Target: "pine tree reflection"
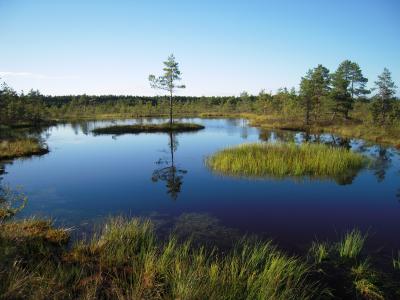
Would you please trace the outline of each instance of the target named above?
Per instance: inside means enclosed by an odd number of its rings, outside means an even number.
[[[176,200],[181,190],[183,182],[183,175],[187,173],[187,170],[178,169],[175,163],[174,152],[177,150],[178,144],[175,133],[169,132],[169,151],[170,157],[167,159],[160,159],[157,164],[166,166],[154,170],[151,178],[153,182],[164,181],[166,182],[167,194],[174,200]]]
[[[375,173],[374,173],[376,177],[378,182],[381,182],[385,180],[386,174],[387,169],[391,166],[391,161],[390,154],[385,147],[379,146],[378,145],[378,149],[376,158],[373,168],[374,166]]]

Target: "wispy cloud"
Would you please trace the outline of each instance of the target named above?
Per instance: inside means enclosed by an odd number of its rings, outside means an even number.
[[[64,76],[56,76],[40,74],[36,73],[26,72],[16,72],[0,71],[0,77],[20,77],[32,79],[76,79],[79,77],[74,75]]]

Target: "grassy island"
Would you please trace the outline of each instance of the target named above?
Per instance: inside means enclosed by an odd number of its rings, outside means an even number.
[[[115,125],[107,127],[93,129],[93,134],[112,134],[116,135],[125,134],[154,133],[168,133],[172,132],[174,133],[187,132],[191,132],[200,130],[206,128],[203,126],[198,124],[190,123],[173,123],[172,125],[168,123],[164,123],[160,124],[145,124],[123,125]]]
[[[9,159],[28,156],[45,154],[49,152],[48,148],[42,145],[42,144],[39,140],[32,138],[26,138],[28,139],[14,140],[5,140],[0,142],[0,159]]]
[[[254,144],[245,144],[222,150],[207,158],[206,163],[209,168],[214,171],[226,175],[250,177],[268,177],[305,176],[321,178],[330,177],[336,178],[345,175],[352,171],[358,171],[366,164],[367,160],[364,156],[346,149],[319,144],[307,144],[297,145],[292,143],[288,144],[282,143],[275,144],[265,143],[256,143]]]

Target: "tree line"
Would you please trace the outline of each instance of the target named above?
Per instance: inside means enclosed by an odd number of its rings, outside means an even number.
[[[358,64],[349,60],[345,60],[340,64],[335,72],[331,74],[327,68],[321,65],[309,70],[306,75],[301,79],[299,96],[305,113],[305,122],[308,126],[313,120],[316,122],[321,115],[321,107],[326,107],[332,115],[333,120],[338,114],[345,119],[349,119],[349,113],[353,110],[355,101],[363,101],[370,100],[370,105],[369,110],[374,121],[381,125],[392,123],[400,118],[398,102],[395,97],[396,91],[396,86],[391,78],[391,73],[386,67],[375,82],[375,86],[372,90],[366,89],[368,79],[363,76],[361,69]],[[375,94],[368,100],[366,96],[375,91]]]
[[[364,77],[360,66],[356,63],[345,59],[333,73],[321,64],[310,70],[301,79],[299,90],[283,88],[273,94],[264,90],[257,95],[253,95],[243,92],[240,96],[222,97],[173,96],[175,114],[180,115],[208,114],[253,113],[264,115],[273,115],[288,119],[301,120],[307,125],[330,123],[357,118],[363,122],[370,121],[373,125],[388,126],[400,123],[400,102],[396,97],[396,86],[391,77],[390,71],[385,68],[377,78],[373,90],[366,89],[368,79]],[[38,90],[32,90],[27,93],[18,93],[4,82],[0,87],[0,124],[11,125],[24,123],[29,124],[39,124],[48,120],[68,118],[93,117],[106,114],[118,114],[132,117],[170,115],[172,95],[152,97],[104,95],[100,96],[82,95],[50,96],[42,95]],[[151,78],[155,86],[161,82],[156,82],[158,78]]]

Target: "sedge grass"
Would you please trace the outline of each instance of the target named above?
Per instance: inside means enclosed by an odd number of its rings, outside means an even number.
[[[360,296],[364,299],[375,300],[384,300],[385,298],[383,294],[376,285],[367,279],[362,279],[358,280],[354,282],[356,290]]]
[[[304,176],[308,176],[314,178],[337,178],[361,169],[366,163],[366,158],[360,154],[341,148],[320,144],[313,144],[307,143],[299,145],[292,143],[255,143],[253,144],[245,144],[225,149],[218,152],[210,156],[206,160],[206,164],[211,170],[221,174],[226,175],[245,177],[271,177],[281,178],[289,176],[297,177]]]
[[[392,261],[393,267],[396,270],[400,270],[400,251],[398,251],[397,256],[398,257],[393,257]]]
[[[0,142],[0,159],[8,159],[27,156],[35,155],[39,155],[43,154],[48,153],[48,149],[41,144],[37,139],[31,138],[26,139],[18,140],[6,140]]]
[[[175,133],[196,131],[206,128],[203,126],[198,124],[190,123],[175,123],[171,124],[167,123],[160,124],[145,124],[123,125],[115,125],[107,127],[97,128],[92,131],[93,133],[98,135],[101,134],[110,134],[117,135],[131,133],[131,134],[148,133],[160,133],[167,132],[165,133],[173,132]]]
[[[325,299],[330,297],[349,299],[358,296],[368,299],[382,299],[387,296],[391,299],[395,292],[393,281],[386,285],[389,276],[382,277],[377,273],[368,259],[342,259],[359,257],[366,237],[357,230],[349,231],[339,244],[339,251],[335,251],[337,244],[314,242],[311,247],[312,261],[302,257],[286,255],[270,242],[264,242],[246,238],[239,240],[234,247],[223,251],[217,249],[194,246],[189,240],[181,241],[173,234],[165,240],[161,241],[157,239],[154,226],[150,221],[117,217],[109,220],[91,240],[79,240],[72,246],[67,245],[68,231],[53,228],[51,222],[35,219],[0,222],[0,299],[7,299]]]
[[[313,259],[315,263],[319,264],[321,263],[328,258],[329,254],[329,246],[327,243],[323,242],[319,242],[315,241],[316,242],[312,242],[312,244],[309,250],[309,253],[310,255]]]
[[[355,229],[351,231],[346,233],[342,240],[340,241],[338,245],[338,249],[340,257],[345,258],[353,259],[357,258],[360,254],[364,246],[367,236],[366,234],[362,234],[359,230]]]
[[[11,299],[19,298],[28,299],[199,299],[311,299],[325,290],[309,277],[311,271],[309,266],[299,258],[285,255],[269,242],[253,242],[243,239],[230,251],[223,253],[201,247],[193,247],[189,240],[180,244],[174,236],[163,242],[157,241],[151,222],[118,218],[110,220],[99,234],[89,241],[80,241],[70,248],[48,237],[49,223],[36,223],[32,221],[14,221],[1,224],[0,247],[0,298]],[[57,246],[59,250],[50,255],[46,249],[52,249]],[[31,247],[33,240],[43,246]],[[21,252],[21,247],[31,250]],[[12,232],[17,232],[16,236],[12,236]],[[23,235],[20,230],[27,230]],[[32,255],[32,250],[38,253]]]

